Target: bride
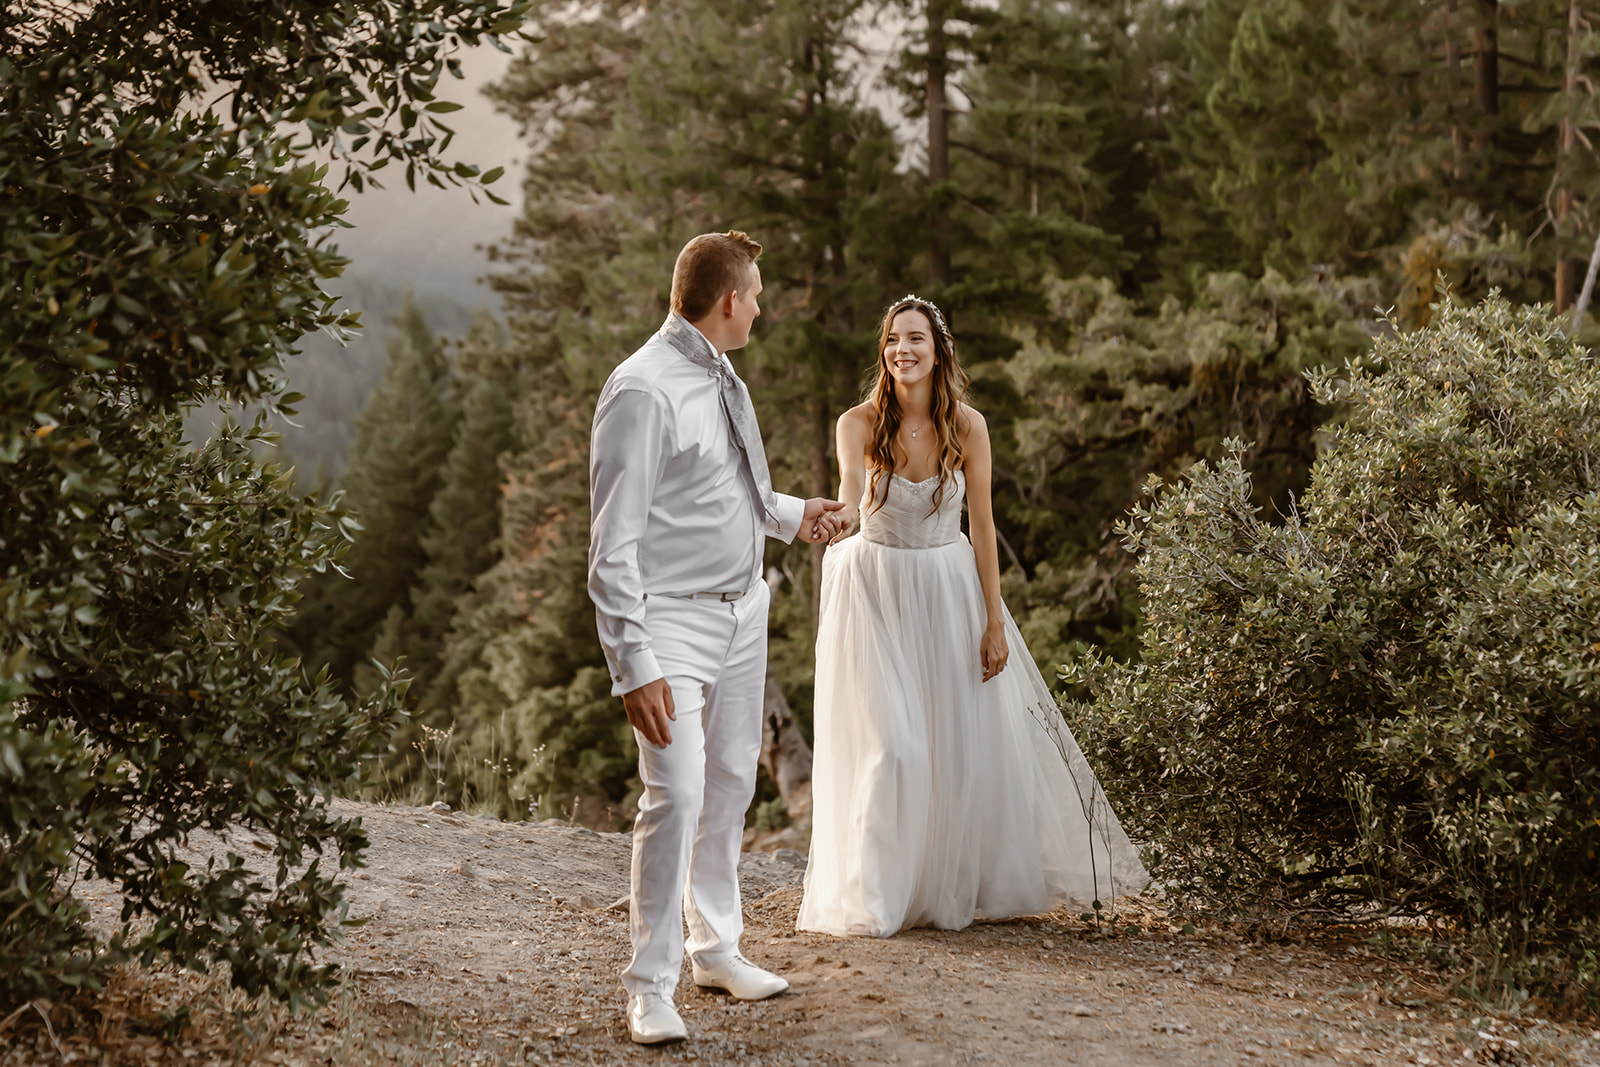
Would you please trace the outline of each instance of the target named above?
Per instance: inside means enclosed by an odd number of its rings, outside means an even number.
[[[817,645],[813,833],[798,929],[845,935],[887,936],[913,925],[960,929],[975,919],[1040,913],[1061,902],[1110,907],[1117,893],[1138,890],[1148,878],[1056,706],[1000,596],[997,539],[991,504],[991,447],[983,416],[964,402],[967,381],[943,316],[932,303],[910,295],[890,306],[881,324],[877,375],[867,400],[839,418],[837,439],[848,531],[826,550]],[[960,532],[963,495],[967,498],[971,543]]]

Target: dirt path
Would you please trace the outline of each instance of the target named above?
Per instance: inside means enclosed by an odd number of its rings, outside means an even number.
[[[355,973],[351,990],[332,1009],[288,1023],[252,1052],[197,1045],[180,1062],[357,1063],[679,1063],[790,1065],[877,1064],[1285,1064],[1600,1063],[1600,1032],[1530,1019],[1493,1022],[1409,969],[1373,957],[1361,936],[1329,936],[1312,942],[1252,943],[1232,934],[1179,935],[1150,907],[1131,911],[1145,926],[1138,934],[1099,935],[1068,914],[976,926],[960,932],[911,931],[886,941],[794,933],[804,859],[798,853],[746,854],[741,867],[747,914],[746,955],[791,979],[789,994],[751,1006],[695,989],[686,972],[677,997],[692,1039],[667,1049],[638,1049],[628,1042],[617,975],[628,954],[626,894],[630,838],[572,827],[507,823],[422,809],[340,805],[362,815],[372,843],[368,868],[348,880],[352,915],[371,918],[331,957]],[[90,1062],[119,1062],[97,1056],[90,1041],[80,1050]],[[34,1062],[0,1055],[0,1064]]]

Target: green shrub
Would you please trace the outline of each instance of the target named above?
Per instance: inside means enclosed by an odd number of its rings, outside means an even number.
[[[331,975],[311,958],[342,916],[341,891],[326,866],[358,866],[365,840],[357,821],[331,817],[325,802],[390,735],[399,688],[385,678],[370,703],[353,709],[275,645],[306,573],[335,564],[348,516],[292,494],[287,476],[253,456],[262,430],[226,432],[198,452],[182,439],[182,413],[207,400],[262,401],[292,414],[281,365],[304,334],[356,325],[321,287],[346,264],[326,239],[345,211],[311,153],[347,139],[338,158],[351,185],[391,161],[435,183],[480,184],[497,176],[439,158],[447,133],[429,113],[454,109],[431,93],[457,45],[516,28],[528,0],[359,0],[337,5],[301,0],[193,7],[143,0],[57,5],[0,0],[0,450],[0,1014],[15,1002],[93,983],[107,965],[131,954],[201,967],[226,962],[234,985],[291,1001],[318,994]],[[70,894],[79,876],[109,879],[123,895],[122,928],[101,944]],[[194,830],[227,831],[234,851],[256,842],[272,871],[254,874],[235,852],[201,870],[179,857]]]
[[[1148,620],[1138,665],[1093,658],[1068,674],[1094,692],[1093,705],[1066,708],[1083,727],[1155,871],[1185,906],[1235,913],[1264,907],[1344,918],[1392,914],[1434,915],[1470,932],[1477,946],[1514,962],[1514,980],[1566,996],[1594,995],[1600,935],[1600,885],[1593,877],[1600,837],[1600,446],[1600,364],[1541,309],[1515,308],[1497,295],[1472,309],[1444,306],[1433,326],[1379,343],[1382,373],[1357,362],[1342,375],[1308,374],[1318,401],[1344,409],[1298,508],[1278,524],[1263,519],[1238,456],[1194,467],[1168,487],[1152,478],[1150,499],[1124,531],[1138,563]]]
[[[2,541],[13,556],[2,606],[25,625],[9,631],[12,700],[0,717],[0,956],[17,963],[0,975],[0,1003],[50,994],[61,985],[92,984],[103,967],[133,954],[201,967],[226,961],[241,988],[291,999],[315,991],[331,977],[307,958],[314,943],[326,941],[342,910],[336,869],[358,865],[366,842],[358,821],[332,817],[324,803],[330,791],[355,780],[362,760],[377,754],[393,730],[397,693],[388,684],[363,708],[350,707],[323,678],[309,685],[298,665],[276,650],[274,636],[297,600],[296,586],[308,569],[328,564],[343,544],[332,512],[289,491],[287,474],[255,461],[256,432],[226,432],[197,453],[183,445],[179,416],[146,415],[143,430],[131,431],[114,410],[100,421],[78,410],[46,441],[121,475],[113,484],[73,493],[11,495]],[[124,896],[123,925],[106,946],[97,946],[68,891],[76,874],[113,881]],[[270,874],[259,876],[235,853],[202,870],[179,855],[195,830],[244,831],[266,850]],[[9,465],[6,487],[38,485],[54,464],[43,442]]]
[[[57,877],[70,863],[80,833],[110,840],[119,828],[111,808],[86,803],[96,791],[123,780],[115,768],[98,768],[82,757],[75,739],[65,730],[48,726],[30,731],[20,727],[13,711],[0,707],[0,785],[6,800],[0,807],[0,838],[7,846],[0,868],[6,879],[0,887],[0,912],[9,918],[0,928],[0,956],[12,965],[2,979],[8,992],[26,995],[62,986],[73,987],[95,979],[95,943],[84,923],[85,907],[69,896],[54,891]]]

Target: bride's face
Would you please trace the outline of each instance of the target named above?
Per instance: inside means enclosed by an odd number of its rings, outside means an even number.
[[[895,315],[886,339],[882,355],[889,373],[897,384],[909,387],[931,377],[937,362],[931,322],[923,311],[913,308],[904,310]]]

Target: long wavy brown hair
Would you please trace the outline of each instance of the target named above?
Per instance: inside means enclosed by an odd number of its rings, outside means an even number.
[[[933,375],[932,422],[938,437],[938,481],[930,514],[937,511],[944,498],[950,481],[965,459],[961,439],[964,423],[959,406],[967,397],[969,378],[961,367],[952,335],[941,312],[933,303],[914,296],[905,296],[890,306],[882,317],[878,337],[876,377],[866,392],[874,412],[874,426],[865,457],[871,472],[869,499],[874,511],[887,500],[888,482],[897,468],[894,443],[902,422],[902,414],[885,354],[887,340],[896,315],[907,310],[919,310],[932,325],[936,364]]]

